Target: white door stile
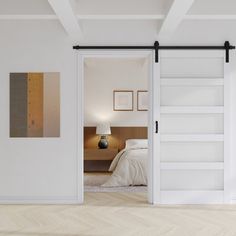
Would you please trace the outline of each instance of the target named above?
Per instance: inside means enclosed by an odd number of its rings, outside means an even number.
[[[78,88],[77,98],[78,104],[78,113],[77,111],[78,116],[77,117],[78,123],[77,140],[78,138],[77,147],[77,174],[78,178],[77,185],[77,199],[79,204],[82,204],[84,201],[84,160],[84,130],[83,128],[84,124],[84,88],[84,57],[81,52],[78,52],[78,73],[77,71],[78,77],[78,82],[77,80]]]
[[[232,180],[231,171],[231,148],[230,141],[231,133],[230,129],[231,125],[230,108],[230,95],[231,97],[230,90],[230,63],[226,63],[225,60],[225,56],[224,59],[224,202],[226,203],[230,203],[232,198],[231,193]]]
[[[160,137],[159,133],[156,133],[156,126],[155,122],[160,122],[160,62],[158,63],[155,62],[155,51],[153,51],[152,58],[152,73],[151,80],[149,84],[149,108],[150,106],[149,113],[149,133],[148,131],[149,139],[149,166],[148,168],[150,172],[148,175],[149,187],[150,188],[148,192],[152,194],[149,197],[149,203],[156,204],[161,203],[160,195],[160,141]]]

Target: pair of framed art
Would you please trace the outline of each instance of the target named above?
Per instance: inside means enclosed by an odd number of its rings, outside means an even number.
[[[132,90],[114,90],[113,93],[113,110],[116,111],[134,111],[134,91]],[[148,109],[148,91],[146,90],[138,90],[137,93],[137,111],[147,111]]]

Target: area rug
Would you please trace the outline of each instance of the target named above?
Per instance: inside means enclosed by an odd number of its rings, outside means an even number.
[[[108,174],[86,174],[85,172],[84,177],[84,191],[87,192],[146,192],[147,190],[147,186],[136,186],[118,187],[102,187],[101,185],[106,182],[110,175]]]

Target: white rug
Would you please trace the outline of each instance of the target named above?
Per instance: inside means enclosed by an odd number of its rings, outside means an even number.
[[[90,174],[92,173],[86,174],[85,172],[84,177],[84,191],[87,192],[145,192],[147,191],[147,187],[145,186],[137,186],[119,187],[102,187],[101,185],[106,182],[106,180],[111,176],[108,174]]]

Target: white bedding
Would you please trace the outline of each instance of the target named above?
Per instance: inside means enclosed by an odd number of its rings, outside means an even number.
[[[132,147],[124,149],[117,154],[117,155],[111,164],[109,171],[113,171],[113,173],[106,183],[105,181],[105,183],[101,186],[106,187],[116,187],[120,186],[141,185],[147,185],[147,165],[148,149],[143,147],[143,148],[139,146],[132,146]]]

